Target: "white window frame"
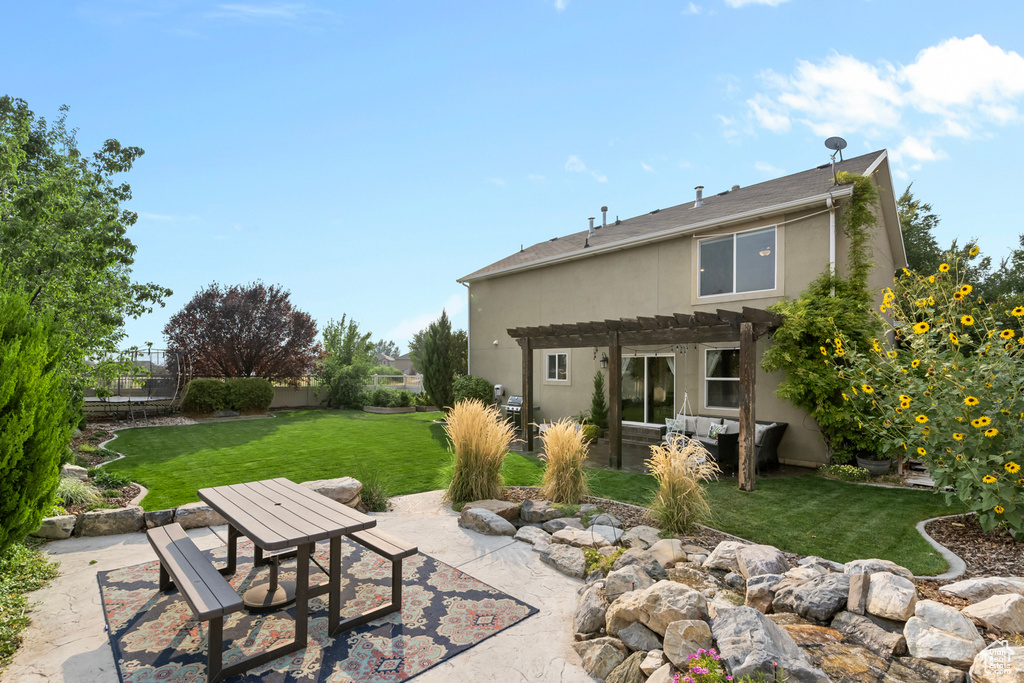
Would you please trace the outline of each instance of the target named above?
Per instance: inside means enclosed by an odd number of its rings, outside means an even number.
[[[779,286],[779,273],[781,265],[780,252],[780,240],[781,232],[778,225],[770,225],[741,231],[709,235],[697,239],[696,260],[696,287],[697,299],[715,299],[721,297],[745,297],[761,293],[777,291]],[[770,230],[774,231],[775,243],[774,252],[772,256],[774,263],[772,287],[758,290],[736,291],[736,277],[737,273],[736,260],[736,241],[738,236],[758,232],[766,232]],[[733,276],[732,291],[705,295],[700,293],[700,274],[702,270],[702,248],[703,242],[711,240],[720,240],[725,237],[732,237]]]
[[[566,351],[552,351],[545,354],[544,363],[544,378],[545,383],[564,385],[570,384],[571,372],[570,354]],[[558,356],[565,356],[565,379],[557,379]],[[555,357],[555,377],[550,377],[550,358]]]
[[[734,378],[728,377],[708,377],[708,353],[715,352],[734,351],[738,354],[740,350],[739,347],[715,347],[705,349],[702,372],[704,385],[704,392],[703,400],[704,408],[714,410],[734,410],[738,411],[738,407],[711,405],[709,403],[709,399],[708,382],[722,382],[735,381],[738,385],[740,380],[739,376]]]

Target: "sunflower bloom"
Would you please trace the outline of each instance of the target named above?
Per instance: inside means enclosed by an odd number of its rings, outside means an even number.
[[[959,290],[964,296],[968,295],[972,292],[973,288],[972,286],[968,284],[964,284]]]
[[[973,396],[968,395],[964,400],[964,403],[968,406],[975,406],[979,404],[979,399]]]
[[[954,300],[959,301],[963,300],[964,296],[961,292],[958,291],[953,293],[953,296]]]
[[[949,271],[950,270],[950,266],[946,263],[942,263],[939,267],[939,271],[944,273]]]
[[[888,358],[896,358],[898,354],[897,355],[897,351],[893,350],[890,351],[886,353],[886,354]]]
[[[927,423],[929,419],[926,415],[920,414],[915,417],[917,422],[922,424]]]
[[[920,359],[913,359],[911,363],[911,367],[915,368],[919,367],[920,363]]]
[[[998,429],[993,427],[988,429],[984,431],[984,433],[986,437],[993,437],[997,435],[998,433]]]
[[[1005,470],[1010,474],[1014,474],[1020,471],[1021,466],[1015,462],[1009,462],[1004,465]]]
[[[928,277],[928,282],[932,284],[934,284],[936,279],[934,275],[932,275]]]
[[[979,252],[979,246],[975,245],[971,247],[971,248],[968,253],[971,257],[976,256]]]
[[[949,333],[949,338],[952,344],[957,345],[959,345],[959,341],[957,335],[954,333]]]
[[[996,482],[996,478],[991,475],[987,475],[983,478],[982,482],[987,484],[991,484]]]
[[[1004,512],[1004,508],[1002,506],[996,505],[994,508],[994,512],[997,514],[1001,514]]]
[[[820,346],[820,350],[823,355],[827,356],[828,354],[826,347],[822,346]]]
[[[965,435],[962,433],[953,433],[952,437],[953,436],[954,440],[958,441],[962,441]]]
[[[873,392],[875,390],[868,384],[862,384],[862,389],[865,393],[869,394]]]
[[[926,449],[922,447],[918,447],[917,449],[917,453],[922,456],[926,455],[927,453]]]
[[[1010,339],[1015,336],[1015,332],[1010,329],[1004,329],[999,334],[1000,338],[1004,339]]]
[[[974,420],[970,423],[977,428],[986,427],[991,423],[991,419],[987,416],[982,416]]]
[[[1019,306],[1015,308],[1011,311],[1013,316],[1018,317],[1024,316],[1024,306]]]

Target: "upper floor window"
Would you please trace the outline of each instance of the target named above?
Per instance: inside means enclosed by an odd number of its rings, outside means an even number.
[[[776,230],[775,226],[768,228],[703,239],[699,241],[699,296],[703,297],[727,294],[771,290],[776,287],[776,259],[777,255]]]
[[[551,353],[547,354],[547,373],[546,377],[548,381],[568,381],[568,354],[563,352]]]

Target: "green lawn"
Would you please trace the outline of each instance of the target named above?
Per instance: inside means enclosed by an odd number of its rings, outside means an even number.
[[[449,461],[444,428],[433,423],[437,413],[377,415],[353,411],[300,411],[280,413],[271,419],[123,430],[111,447],[129,457],[106,466],[126,472],[151,491],[142,502],[147,510],[164,509],[197,500],[197,488],[277,477],[299,481],[347,476],[363,479],[377,472],[387,479],[392,496],[443,488],[442,471]],[[963,511],[945,506],[942,497],[927,492],[879,488],[825,480],[812,475],[760,479],[753,494],[738,492],[734,479],[710,484],[709,494],[715,516],[710,525],[723,531],[799,554],[816,554],[839,562],[876,556],[894,561],[921,575],[944,571],[946,564],[913,528],[918,520]],[[654,480],[646,475],[590,469],[593,495],[644,505],[654,489]],[[508,485],[538,485],[544,470],[542,461],[512,452],[506,459],[504,473]]]

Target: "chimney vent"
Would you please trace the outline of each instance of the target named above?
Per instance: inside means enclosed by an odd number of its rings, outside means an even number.
[[[702,206],[704,204],[702,200],[704,186],[695,186],[696,196],[696,200],[694,204],[694,208]]]
[[[732,186],[731,191],[735,191],[740,189],[740,185],[737,184]]]
[[[606,227],[607,223],[607,212],[608,208],[607,206],[603,206],[601,207],[602,217],[602,226],[600,227]]]
[[[588,237],[594,235],[594,225],[595,217],[590,217],[589,220],[589,226]]]

